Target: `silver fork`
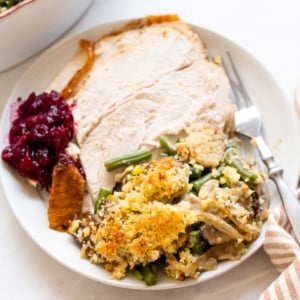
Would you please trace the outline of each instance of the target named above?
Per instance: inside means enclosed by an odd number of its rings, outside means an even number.
[[[265,141],[262,135],[263,129],[263,122],[258,110],[255,106],[250,98],[229,52],[226,52],[227,59],[223,59],[223,65],[229,80],[234,100],[237,107],[235,114],[235,132],[252,140],[258,151],[262,160],[267,168],[269,178],[273,180],[277,188],[288,218],[292,227],[299,244],[300,242],[300,203],[295,194],[287,184],[283,177],[283,170],[276,163],[272,153]]]

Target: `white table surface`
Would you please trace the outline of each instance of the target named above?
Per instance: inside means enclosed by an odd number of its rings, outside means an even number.
[[[70,299],[74,300],[107,299],[141,299],[145,300],[156,299],[228,299],[258,299],[260,294],[278,275],[262,248],[249,259],[230,272],[208,282],[187,288],[155,292],[127,290],[106,286],[82,277],[65,268],[49,257],[31,240],[19,225],[0,188],[0,234],[1,238],[0,257],[1,261],[0,272],[0,299]],[[95,24],[104,23],[109,21],[133,17],[141,17],[148,14],[171,13],[178,13],[182,19],[207,28],[227,37],[246,49],[260,61],[273,75],[287,95],[288,101],[292,101],[295,88],[300,83],[300,0],[292,0],[169,0],[96,0],[88,11],[66,35],[83,30]],[[0,106],[1,110],[15,83],[24,71],[34,60],[38,55],[17,66],[0,74]]]

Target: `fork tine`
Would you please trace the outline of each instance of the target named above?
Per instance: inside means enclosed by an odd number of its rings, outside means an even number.
[[[223,58],[222,61],[223,67],[227,76],[231,87],[231,91],[233,96],[232,99],[235,104],[239,110],[240,108],[241,110],[241,104],[243,101],[240,96],[238,92],[238,87],[236,83],[232,78],[232,76],[230,76],[230,73],[226,63],[225,62]]]
[[[232,89],[237,103],[236,103],[239,109],[243,107],[240,106],[244,106],[248,107],[252,105],[253,104],[251,98],[250,98],[246,89],[239,73],[235,66],[235,65],[229,52],[230,51],[226,51],[226,55],[227,55],[230,66],[233,73],[236,81],[233,80],[232,76],[230,76],[230,73],[227,66],[223,63],[226,74],[227,73],[230,83],[230,84],[233,88]],[[237,92],[238,91],[240,92],[242,97],[239,97],[239,96]]]

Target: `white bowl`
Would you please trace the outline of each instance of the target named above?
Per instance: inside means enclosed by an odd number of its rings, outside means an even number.
[[[25,0],[0,14],[0,72],[5,70],[19,63],[32,56],[49,45],[65,32],[87,9],[94,0]]]

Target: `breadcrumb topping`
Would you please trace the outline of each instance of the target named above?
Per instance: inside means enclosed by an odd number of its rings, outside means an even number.
[[[268,217],[264,195],[261,188],[266,176],[250,159],[244,160],[239,154],[236,147],[228,149],[228,137],[209,124],[202,124],[197,127],[192,127],[185,138],[176,142],[174,146],[177,151],[171,156],[155,158],[147,162],[122,169],[117,177],[119,187],[106,197],[97,213],[73,220],[69,227],[69,233],[73,235],[81,245],[81,256],[96,264],[100,264],[117,279],[123,278],[127,272],[141,266],[145,267],[163,260],[164,269],[167,276],[174,279],[197,278],[203,271],[215,269],[219,261],[228,259],[232,260],[239,259],[247,250],[247,245],[259,236],[262,224]]]
[[[205,167],[217,167],[223,158],[225,147],[225,137],[223,133],[217,128],[209,124],[205,123],[191,128],[187,136],[184,141],[177,144],[177,150],[179,154],[183,159],[187,161],[191,161],[202,165]]]

